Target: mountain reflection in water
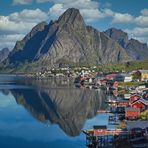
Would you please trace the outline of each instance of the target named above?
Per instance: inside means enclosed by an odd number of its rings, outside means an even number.
[[[32,88],[28,89],[10,89],[10,90],[12,94],[15,98],[17,103],[22,105],[23,106],[37,119],[42,122],[48,123],[49,122],[53,124],[58,124],[60,127],[67,135],[72,136],[76,136],[80,134],[86,120],[93,117],[97,114],[97,110],[105,108],[105,104],[103,104],[105,97],[106,99],[106,93],[101,90],[96,91],[96,90],[83,89],[76,88],[71,84],[67,81],[59,79],[52,79],[43,81],[37,80],[31,81],[26,79],[23,83],[27,86],[32,86]]]

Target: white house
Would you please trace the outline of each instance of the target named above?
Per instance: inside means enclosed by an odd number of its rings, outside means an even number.
[[[125,75],[124,78],[124,82],[131,82],[132,80],[132,76],[130,75]]]

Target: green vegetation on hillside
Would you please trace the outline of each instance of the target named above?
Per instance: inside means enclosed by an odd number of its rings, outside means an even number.
[[[115,71],[122,72],[129,72],[135,70],[144,69],[148,69],[148,60],[140,61],[134,61],[118,64],[105,64],[97,66],[94,67],[97,67],[96,68],[85,63],[84,64],[68,62],[70,61],[66,60],[68,61],[63,60],[63,62],[61,59],[60,63],[68,64],[74,72],[76,67],[80,67],[82,70],[84,66],[85,67],[90,70],[93,70],[97,72],[101,71],[104,72],[117,72]],[[13,65],[8,67],[2,64],[0,66],[0,73],[35,73],[41,71],[51,70],[50,65],[49,65],[43,61],[38,61],[34,62],[30,62],[32,63],[27,62],[24,64],[22,65],[21,63],[19,66],[15,67]]]
[[[129,72],[135,70],[144,69],[148,69],[148,60],[143,60],[145,61],[134,61],[118,64],[114,64],[102,65],[97,68],[97,71],[109,72],[116,71],[123,72],[121,71]]]
[[[145,111],[141,113],[140,118],[143,120],[148,120],[148,110],[145,110]]]

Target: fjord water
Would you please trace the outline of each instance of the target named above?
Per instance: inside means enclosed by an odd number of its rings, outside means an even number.
[[[52,78],[44,80],[38,80],[28,79],[21,76],[9,75],[0,75],[0,148],[30,148],[34,147],[39,148],[57,148],[61,147],[68,148],[84,148],[86,143],[85,139],[85,135],[82,133],[82,129],[92,128],[96,124],[98,125],[107,124],[107,115],[103,114],[97,115],[97,110],[105,108],[104,100],[106,96],[102,90],[93,90],[76,88],[73,84],[73,81],[68,79],[56,79]]]

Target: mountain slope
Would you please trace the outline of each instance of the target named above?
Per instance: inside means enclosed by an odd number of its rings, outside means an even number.
[[[13,50],[9,56],[7,62],[15,67],[23,64],[27,62],[31,63],[36,63],[36,67],[40,67],[44,65],[44,67],[57,67],[61,63],[67,63],[71,64],[72,63],[79,64],[94,65],[112,63],[120,63],[128,60],[129,58],[126,53],[125,49],[124,49],[115,41],[110,38],[104,33],[100,32],[92,27],[86,26],[84,21],[78,9],[70,8],[65,12],[61,15],[57,21],[52,21],[48,24],[43,22],[34,27],[28,35],[22,40],[17,42]]]
[[[119,43],[122,47],[126,49],[127,54],[134,60],[143,60],[148,59],[148,49],[147,44],[139,42],[138,40],[132,39],[128,40],[128,34],[119,29],[111,28],[107,30],[104,33],[111,38]]]
[[[4,49],[0,50],[0,63],[4,61],[8,56],[10,51],[9,50],[8,48],[2,48]]]

